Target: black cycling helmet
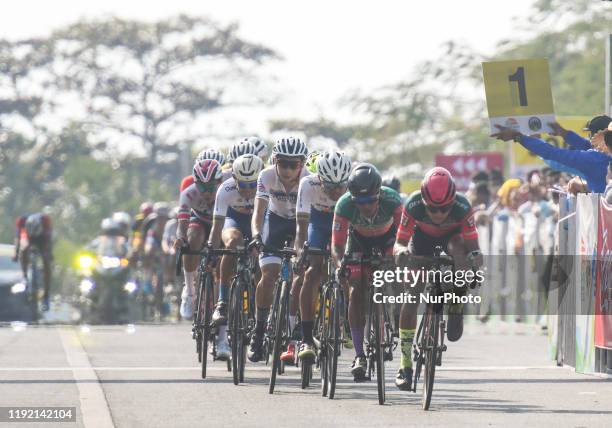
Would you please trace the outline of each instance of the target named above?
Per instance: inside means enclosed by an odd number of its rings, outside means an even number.
[[[382,185],[390,188],[396,191],[396,192],[400,192],[400,188],[401,184],[399,179],[395,176],[389,176],[384,179],[383,178]]]
[[[369,196],[373,196],[379,193],[382,183],[382,179],[380,174],[374,165],[367,163],[360,163],[352,171],[348,179],[348,189],[353,197]]]

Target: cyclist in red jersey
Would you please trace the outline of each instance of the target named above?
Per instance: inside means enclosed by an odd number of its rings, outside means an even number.
[[[43,311],[49,310],[49,295],[52,272],[51,265],[53,260],[52,251],[52,229],[51,220],[48,215],[41,213],[20,216],[16,222],[15,253],[13,260],[15,261],[20,260],[24,278],[28,279],[27,274],[31,250],[36,247],[41,257],[43,265],[43,280],[44,292],[42,306]]]
[[[435,246],[441,246],[445,252],[454,258],[456,270],[465,270],[482,264],[482,257],[479,250],[478,235],[474,222],[472,206],[464,195],[456,193],[455,183],[450,173],[442,167],[435,167],[426,173],[420,189],[411,195],[404,205],[393,254],[409,254],[423,256],[432,256]],[[415,303],[404,303],[401,310],[400,321],[401,360],[395,383],[400,390],[409,390],[412,383],[412,344],[415,332],[418,298]],[[461,337],[463,329],[462,304],[449,305],[448,340],[455,341]],[[422,283],[412,288],[413,293],[422,291]],[[459,293],[464,293],[466,289],[462,289]]]

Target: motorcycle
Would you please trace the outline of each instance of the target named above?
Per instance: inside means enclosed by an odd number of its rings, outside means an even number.
[[[83,253],[78,256],[77,262],[81,275],[78,291],[77,303],[81,313],[81,320],[90,323],[114,324],[130,322],[138,286],[135,282],[129,280],[130,276],[130,267],[127,257],[127,248],[123,237],[113,236],[105,236],[97,239],[95,245],[91,245],[93,251]]]

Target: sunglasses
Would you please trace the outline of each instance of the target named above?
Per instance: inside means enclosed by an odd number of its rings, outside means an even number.
[[[448,206],[440,207],[433,207],[425,206],[426,210],[432,213],[447,213],[453,207],[450,205],[446,205]]]
[[[196,185],[199,191],[203,193],[214,192],[215,192],[218,186],[217,182],[202,183],[198,181],[196,181]]]
[[[238,181],[238,187],[242,189],[253,189],[257,188],[257,181],[247,181],[249,182]]]
[[[285,169],[291,169],[295,170],[299,168],[300,166],[300,162],[296,162],[279,160],[276,163],[280,168]]]
[[[322,181],[322,183],[323,187],[327,190],[333,190],[337,189],[346,188],[347,186],[347,182],[335,183],[331,183]]]
[[[363,205],[370,204],[377,202],[379,198],[379,195],[374,195],[372,196],[356,196],[358,197],[352,196],[352,198],[351,198],[353,202],[359,205]]]

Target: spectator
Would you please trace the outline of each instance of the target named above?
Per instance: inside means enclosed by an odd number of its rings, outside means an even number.
[[[531,152],[547,160],[554,161],[574,169],[583,174],[586,179],[589,190],[598,193],[604,192],[606,185],[606,176],[612,148],[612,132],[607,132],[607,127],[612,120],[606,116],[597,116],[590,121],[588,127],[591,137],[591,141],[586,140],[575,133],[564,129],[559,123],[550,123],[555,135],[561,135],[567,143],[573,150],[557,148],[537,138],[530,137],[512,129],[496,125],[499,131],[491,136],[504,141],[514,140],[522,145]],[[578,191],[585,189],[578,181],[571,185],[571,189]],[[605,132],[610,134],[606,139]]]

